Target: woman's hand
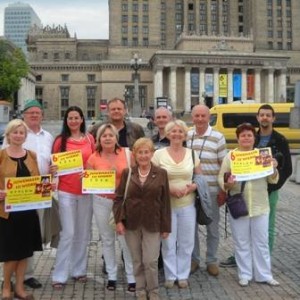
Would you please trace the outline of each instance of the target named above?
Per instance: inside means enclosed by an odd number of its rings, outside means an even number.
[[[161,235],[162,240],[163,239],[167,239],[169,235],[169,233],[167,232],[162,232]]]
[[[190,183],[192,184],[187,184],[186,187],[186,195],[190,193],[194,193],[192,192],[196,191],[197,187],[196,183]]]
[[[49,166],[49,171],[52,176],[55,177],[58,169],[58,166],[57,165],[53,165],[53,164]]]
[[[235,177],[234,175],[230,174],[227,179],[227,182],[224,182],[224,187],[227,191],[228,190],[232,189],[235,183],[236,182]]]
[[[277,166],[278,168],[278,161],[274,158],[272,158],[272,163],[274,171],[275,173]]]
[[[176,198],[180,198],[184,197],[187,193],[187,188],[185,187],[180,189],[178,188],[171,188],[170,191],[170,195]]]
[[[124,235],[126,230],[124,224],[121,222],[120,222],[116,224],[116,230],[117,234],[122,235]]]
[[[6,196],[6,192],[4,190],[0,190],[0,201],[4,201]]]

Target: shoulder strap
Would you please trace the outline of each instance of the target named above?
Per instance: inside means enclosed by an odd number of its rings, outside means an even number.
[[[128,168],[130,168],[131,160],[131,156],[130,149],[127,147],[123,148],[125,149],[125,152],[127,164]]]
[[[127,177],[125,189],[124,195],[124,199],[122,205],[124,205],[126,200],[128,189],[130,181],[130,179],[132,171],[131,167],[129,167],[128,177]]]
[[[246,181],[242,181],[244,182],[241,182],[241,193],[243,193],[245,187]]]

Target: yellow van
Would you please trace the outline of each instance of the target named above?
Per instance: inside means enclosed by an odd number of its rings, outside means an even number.
[[[245,122],[251,123],[256,127],[258,127],[258,123],[256,117],[259,107],[266,103],[243,103],[239,102],[239,103],[216,105],[210,109],[211,116],[210,123],[211,126],[224,134],[227,143],[227,147],[230,149],[237,147],[237,142],[235,132],[238,125]],[[269,103],[274,109],[276,118],[273,127],[279,132],[287,138],[291,150],[300,150],[300,129],[293,129],[289,128],[290,116],[290,111],[293,106],[294,108],[294,103]]]

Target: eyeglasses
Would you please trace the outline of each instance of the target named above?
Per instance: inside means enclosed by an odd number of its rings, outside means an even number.
[[[40,115],[43,113],[39,112],[33,112],[35,111],[31,112],[24,112],[24,114],[29,115]]]

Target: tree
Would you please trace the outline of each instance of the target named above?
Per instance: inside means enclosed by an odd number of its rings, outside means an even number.
[[[21,49],[17,48],[12,48],[6,40],[0,40],[0,99],[4,99],[12,102],[14,92],[15,93],[20,88],[21,84],[21,79],[27,75],[29,70],[29,66],[23,53]]]

